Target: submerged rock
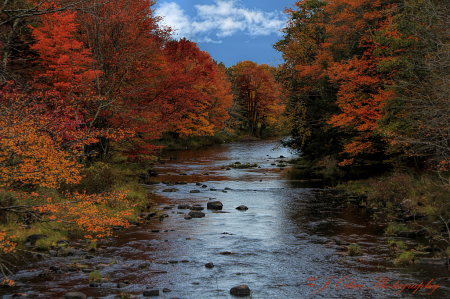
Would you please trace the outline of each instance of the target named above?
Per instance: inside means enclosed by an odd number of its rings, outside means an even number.
[[[85,299],[87,298],[85,294],[80,292],[69,292],[64,295],[64,299]]]
[[[191,190],[190,193],[200,193],[200,190]]]

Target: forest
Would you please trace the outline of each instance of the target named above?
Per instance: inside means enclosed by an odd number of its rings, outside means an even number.
[[[450,163],[450,104],[450,1],[443,0],[299,0],[285,11],[289,19],[282,37],[273,47],[282,53],[284,63],[276,67],[244,60],[229,67],[216,61],[191,40],[171,38],[171,29],[157,25],[160,19],[153,14],[154,0],[15,0],[1,0],[0,6],[0,270],[6,278],[9,272],[7,255],[22,250],[16,246],[32,233],[42,233],[33,223],[54,223],[54,227],[83,231],[84,237],[92,242],[110,236],[114,226],[127,227],[146,203],[146,194],[141,184],[152,172],[148,168],[168,143],[180,143],[198,138],[204,142],[209,138],[222,142],[246,135],[256,137],[289,135],[283,144],[300,152],[304,163],[325,168],[327,174],[343,179],[368,178],[367,187],[385,207],[389,199],[394,205],[406,196],[433,214],[447,204],[448,170]],[[350,182],[346,188],[363,188]],[[57,242],[60,234],[48,242]]]

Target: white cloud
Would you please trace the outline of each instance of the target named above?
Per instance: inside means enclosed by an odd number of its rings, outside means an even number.
[[[155,10],[155,14],[164,17],[160,24],[170,27],[175,30],[175,35],[192,39],[198,39],[199,41],[220,43],[221,41],[215,41],[209,36],[214,34],[219,38],[230,36],[238,32],[243,32],[251,36],[266,36],[275,33],[281,35],[280,29],[284,28],[287,19],[281,11],[265,12],[260,10],[248,9],[235,0],[215,0],[215,4],[205,5],[194,5],[198,14],[194,17],[190,17],[176,2],[166,2],[161,4],[159,8]]]

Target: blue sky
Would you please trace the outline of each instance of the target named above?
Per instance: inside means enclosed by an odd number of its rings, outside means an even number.
[[[240,61],[250,60],[259,64],[263,63],[277,65],[281,63],[281,54],[274,50],[272,45],[282,37],[281,29],[286,25],[287,15],[283,13],[285,7],[291,7],[296,0],[182,0],[158,0],[155,8],[155,14],[164,17],[161,25],[170,27],[175,30],[173,37],[178,39],[184,37],[197,43],[201,49],[210,53],[213,59],[224,62],[226,66],[230,67]]]

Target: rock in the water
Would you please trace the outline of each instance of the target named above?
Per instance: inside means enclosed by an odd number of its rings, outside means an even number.
[[[193,210],[198,211],[204,210],[204,207],[198,206],[193,206],[189,209]]]
[[[157,290],[147,290],[143,292],[143,296],[146,297],[159,296],[159,290],[155,289]]]
[[[130,285],[124,282],[121,282],[117,284],[117,288],[124,288],[129,286]]]
[[[189,220],[193,218],[189,215],[185,215],[184,219]]]
[[[155,170],[151,169],[148,169],[147,171],[147,175],[150,177],[157,177],[158,175],[158,174]]]
[[[165,288],[161,291],[164,292],[171,292],[171,290],[167,288]]]
[[[248,210],[248,207],[244,206],[246,205],[242,205],[238,207],[235,209],[243,211]]]
[[[80,292],[69,292],[64,295],[64,299],[85,299],[87,298],[85,294]]]
[[[205,217],[205,213],[198,211],[192,210],[194,211],[190,211],[189,213],[189,217],[190,216],[193,218],[200,218]]]
[[[37,240],[45,238],[47,238],[47,235],[41,234],[35,234],[31,235],[26,238],[26,242],[28,242],[32,244],[35,244]]]
[[[92,282],[88,285],[91,287],[95,288],[96,287],[100,287],[101,285],[101,283],[93,282]]]
[[[150,267],[150,263],[146,262],[146,263],[141,264],[137,267],[144,269],[142,268],[146,268]]]
[[[175,192],[180,191],[178,189],[174,188],[168,188],[170,189],[165,189],[161,192]]]
[[[222,210],[223,206],[223,204],[219,201],[211,201],[213,202],[208,202],[207,205],[207,209],[220,210]]]
[[[196,185],[198,186],[202,186],[203,184],[199,182],[197,182]]]
[[[178,209],[189,209],[192,207],[189,205],[180,205],[179,204]]]
[[[209,268],[213,268],[214,266],[215,265],[211,262],[204,265],[206,266],[204,267]]]
[[[246,285],[240,285],[235,287],[234,287],[230,289],[230,294],[232,295],[243,296],[247,296],[251,294],[251,292],[248,286]]]
[[[200,193],[200,190],[191,190],[190,193]]]

